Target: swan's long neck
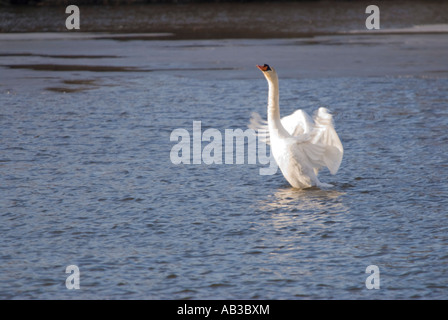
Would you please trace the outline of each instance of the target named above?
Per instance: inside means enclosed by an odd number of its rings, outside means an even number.
[[[268,100],[268,108],[267,112],[268,118],[268,124],[271,135],[276,131],[280,137],[285,135],[285,137],[289,135],[282,125],[280,116],[279,101],[279,90],[278,79],[276,76],[274,79],[268,78],[269,89]]]

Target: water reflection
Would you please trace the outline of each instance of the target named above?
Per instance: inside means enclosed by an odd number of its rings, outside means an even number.
[[[336,190],[324,190],[317,188],[310,188],[301,190],[288,187],[284,188],[280,188],[263,203],[264,209],[277,209],[282,211],[297,212],[303,211],[306,212],[322,212],[329,211],[334,212],[336,211],[341,212],[347,210],[339,198],[346,193]]]
[[[287,187],[279,189],[260,204],[260,209],[271,212],[271,218],[276,229],[281,229],[287,227],[294,228],[312,221],[314,226],[317,224],[331,224],[343,214],[348,212],[349,208],[342,202],[342,196],[346,193],[336,190],[323,190],[316,188],[311,188],[302,190]]]

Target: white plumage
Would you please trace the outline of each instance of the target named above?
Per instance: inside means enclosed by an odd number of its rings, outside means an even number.
[[[288,116],[280,118],[278,77],[275,69],[266,64],[262,66],[257,66],[264,74],[269,84],[268,107],[268,121],[262,120],[259,114],[253,112],[250,127],[258,131],[259,136],[265,137],[265,142],[270,144],[272,153],[281,171],[288,182],[295,188],[306,188],[314,186],[321,187],[330,187],[331,185],[320,182],[317,176],[320,168],[327,167],[331,174],[336,174],[340,166],[343,155],[343,146],[334,128],[332,116],[327,109],[322,107],[317,110],[312,119],[307,113],[300,109]]]

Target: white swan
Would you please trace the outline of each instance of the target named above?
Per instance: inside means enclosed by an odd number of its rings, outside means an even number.
[[[268,82],[269,89],[267,113],[268,121],[263,121],[256,112],[252,116],[250,128],[257,130],[259,135],[266,135],[266,143],[270,144],[273,156],[287,181],[294,187],[299,189],[315,186],[320,188],[331,187],[332,185],[320,182],[317,176],[320,168],[327,167],[331,174],[336,174],[340,166],[343,155],[343,146],[334,128],[332,116],[325,107],[319,108],[312,119],[307,113],[300,109],[288,116],[280,118],[278,77],[275,69],[266,64],[262,66],[256,65],[262,71]]]

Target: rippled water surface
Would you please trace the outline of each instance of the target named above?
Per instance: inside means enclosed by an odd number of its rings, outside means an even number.
[[[225,129],[246,128],[252,111],[266,116],[267,83],[253,64],[270,61],[254,61],[243,67],[218,62],[201,71],[200,55],[217,56],[217,42],[129,42],[125,45],[113,40],[96,40],[109,55],[134,57],[129,46],[144,46],[166,50],[181,57],[177,62],[159,55],[144,60],[150,70],[111,70],[29,70],[37,64],[130,66],[118,58],[104,57],[100,61],[88,58],[46,57],[45,45],[14,42],[4,51],[0,103],[0,247],[0,298],[7,299],[403,299],[409,298],[448,299],[448,213],[448,140],[447,77],[440,59],[440,69],[421,73],[407,71],[414,58],[404,56],[397,71],[390,75],[321,75],[306,77],[300,73],[301,61],[289,67],[279,66],[282,116],[300,107],[310,113],[321,105],[333,111],[337,130],[346,151],[337,176],[322,170],[321,181],[334,184],[330,190],[290,188],[280,173],[266,177],[259,174],[260,164],[189,164],[174,165],[170,160],[171,132],[178,127],[193,133],[193,121],[201,121],[203,130],[216,127],[224,136]],[[81,290],[67,290],[65,267],[74,264],[80,268]],[[380,270],[380,290],[366,290],[366,268],[376,264]],[[241,42],[225,42],[235,56],[247,49]],[[301,44],[293,41],[288,46],[278,47],[273,60],[283,60],[282,53]],[[314,44],[309,52],[330,52],[326,45]],[[75,54],[100,54],[90,47]],[[62,43],[55,40],[47,43],[50,49]],[[394,52],[398,44],[383,45]],[[361,43],[357,49],[371,48],[369,44]],[[15,70],[4,65],[22,64]]]

